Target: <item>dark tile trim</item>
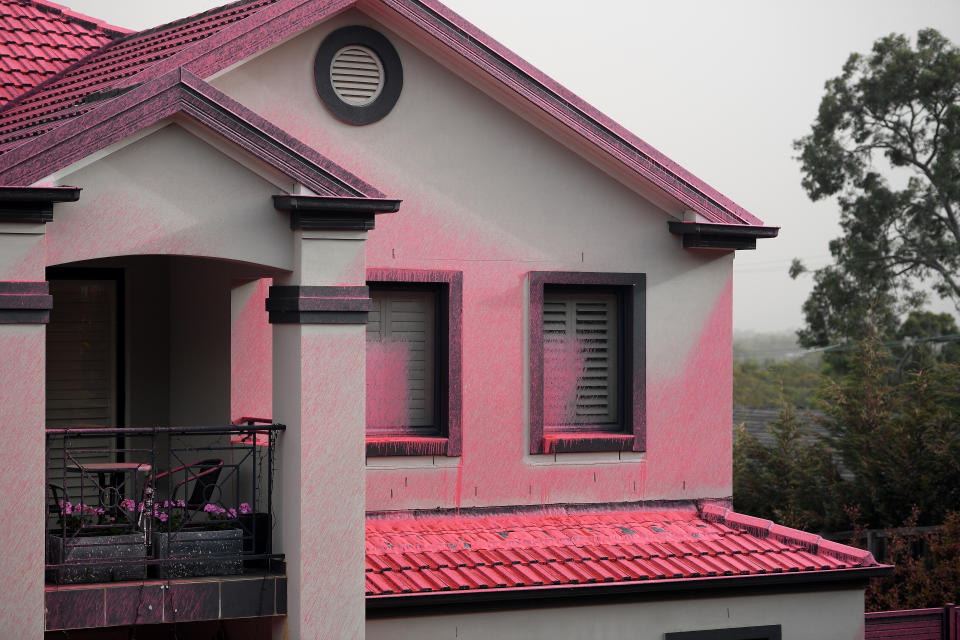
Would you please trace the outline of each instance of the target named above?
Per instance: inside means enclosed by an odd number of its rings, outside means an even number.
[[[367,322],[367,315],[371,308],[368,288],[364,286],[338,286],[328,287],[306,286],[271,286],[265,304],[270,323],[331,324],[362,324]]]
[[[530,441],[529,452],[533,454],[619,450],[645,451],[645,273],[559,272],[531,271],[528,276],[529,292],[529,405]],[[616,290],[621,295],[621,339],[622,349],[621,382],[621,429],[615,433],[600,431],[593,432],[555,433],[544,437],[543,380],[543,309],[544,289],[545,285],[561,285],[573,287],[608,287]]]
[[[0,324],[44,324],[49,322],[50,311],[53,306],[53,298],[49,293],[49,286],[46,281],[34,282],[0,281]]]
[[[732,250],[750,250],[755,249],[757,239],[777,237],[780,227],[747,226],[741,225],[685,222],[673,220],[667,222],[670,233],[682,236],[682,248],[698,248]]]
[[[77,187],[24,187],[10,186],[0,188],[0,222],[46,223],[53,221],[53,211],[54,203],[61,202],[73,202],[78,200],[81,189]]]
[[[549,433],[542,436],[543,440],[542,453],[617,451],[632,451],[635,439],[632,434],[610,433],[601,432],[589,433],[578,432],[576,433]]]
[[[438,374],[436,396],[439,403],[436,414],[442,421],[440,425],[440,437],[420,437],[407,435],[392,437],[367,438],[367,456],[404,455],[433,455],[460,456],[462,451],[462,327],[463,305],[463,275],[461,271],[372,268],[367,270],[367,280],[369,284],[393,285],[433,285],[441,287],[442,293],[437,321],[438,335],[438,373],[444,368],[447,375]]]
[[[449,453],[449,439],[445,437],[436,437],[397,436],[393,437],[366,437],[366,456],[371,457],[389,456],[438,455],[443,456],[456,455]]]

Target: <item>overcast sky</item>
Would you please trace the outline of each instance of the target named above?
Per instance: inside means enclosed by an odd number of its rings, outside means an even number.
[[[667,2],[617,0],[589,3],[570,0],[447,0],[447,5],[770,225],[782,226],[780,239],[758,241],[758,251],[741,251],[736,254],[734,325],[737,330],[786,331],[802,326],[801,306],[811,286],[809,276],[792,282],[786,272],[792,257],[801,257],[811,268],[829,263],[827,242],[839,233],[834,203],[810,203],[800,186],[800,172],[790,142],[809,131],[827,79],[837,75],[850,52],[868,50],[874,40],[893,31],[914,36],[919,28],[935,27],[955,43],[960,43],[960,0],[810,0],[790,3],[767,0],[694,0]],[[58,0],[77,11],[132,29],[147,28],[222,4],[207,0],[169,0],[153,3],[112,0]],[[932,309],[952,311],[952,305],[934,302]]]

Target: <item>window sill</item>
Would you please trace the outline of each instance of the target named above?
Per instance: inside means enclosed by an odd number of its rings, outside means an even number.
[[[635,437],[631,434],[596,432],[586,433],[564,433],[544,434],[542,438],[542,454],[562,453],[591,452],[608,451],[633,451]]]
[[[385,437],[366,437],[366,457],[409,456],[444,456],[459,455],[459,453],[450,451],[450,438],[439,437],[392,436]]]

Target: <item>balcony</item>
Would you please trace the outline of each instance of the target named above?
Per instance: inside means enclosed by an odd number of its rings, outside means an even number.
[[[261,420],[243,419],[240,424],[225,426],[47,429],[46,630],[57,630],[284,615],[286,611],[286,582],[283,553],[273,553],[272,532],[275,525],[273,489],[276,437],[286,427]]]

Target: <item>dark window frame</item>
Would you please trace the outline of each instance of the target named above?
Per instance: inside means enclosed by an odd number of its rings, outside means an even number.
[[[645,273],[563,272],[531,271],[528,276],[529,298],[528,352],[529,356],[529,453],[534,454],[599,451],[644,451],[646,418],[645,401]],[[556,431],[550,434],[544,424],[544,384],[543,307],[545,290],[566,290],[572,291],[614,291],[618,294],[619,330],[618,423],[616,432],[606,424],[592,429],[588,426],[574,431]]]
[[[719,629],[681,632],[664,633],[664,640],[781,640],[782,636],[781,625],[769,625]]]
[[[437,293],[437,309],[435,321],[434,412],[437,434],[419,435],[409,432],[366,437],[367,457],[387,456],[428,455],[461,456],[462,385],[462,271],[450,271],[406,269],[367,269],[367,286],[373,289],[407,289],[433,291]]]

